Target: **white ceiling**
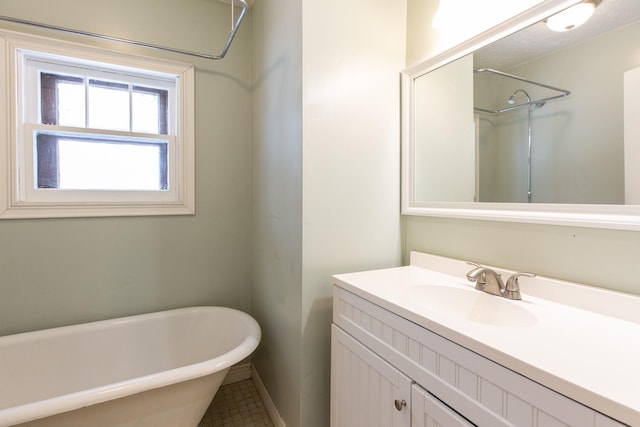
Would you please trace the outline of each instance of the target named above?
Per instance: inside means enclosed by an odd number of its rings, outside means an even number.
[[[640,0],[603,0],[589,21],[576,29],[565,32],[554,32],[548,29],[542,21],[490,45],[475,53],[474,58],[474,68],[490,68],[502,70],[527,62],[535,58],[589,39],[637,21],[640,19]]]

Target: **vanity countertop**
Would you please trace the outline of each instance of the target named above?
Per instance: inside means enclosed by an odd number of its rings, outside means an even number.
[[[336,275],[333,283],[518,373],[624,423],[640,427],[640,297],[542,277],[520,277],[522,301],[513,301],[479,291],[464,276],[472,267],[462,261],[413,252],[410,266]],[[505,279],[513,272],[497,269]]]

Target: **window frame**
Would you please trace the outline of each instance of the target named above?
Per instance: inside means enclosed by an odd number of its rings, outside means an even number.
[[[0,173],[0,218],[25,218],[166,215],[189,215],[195,213],[195,90],[194,65],[155,58],[144,57],[55,39],[2,30],[0,34],[0,79],[4,84],[0,85],[0,112],[0,127],[6,131],[0,135],[0,165],[6,165],[5,173]],[[78,65],[162,80],[175,79],[175,89],[169,94],[168,109],[169,117],[166,134],[153,134],[39,124],[40,106],[26,101],[38,89],[25,81],[28,68],[25,61],[34,57],[55,62],[71,61]],[[112,138],[117,139],[130,135],[153,144],[167,141],[168,161],[167,170],[168,190],[155,191],[135,190],[116,191],[96,190],[36,189],[34,146],[36,132],[50,132],[54,130],[84,137]],[[135,86],[145,86],[141,84],[131,83]],[[34,112],[37,118],[33,123]]]

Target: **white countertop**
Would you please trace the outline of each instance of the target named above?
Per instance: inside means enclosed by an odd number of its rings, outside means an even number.
[[[640,427],[640,297],[541,277],[520,279],[523,301],[511,301],[473,289],[474,285],[466,280],[465,273],[473,268],[461,261],[412,252],[410,266],[338,275],[334,276],[334,284],[343,288],[562,394],[626,424]],[[439,298],[437,306],[430,306],[427,297],[420,299],[417,287],[428,286],[456,287],[461,291],[478,292],[481,306],[499,307],[506,315],[494,319],[486,312],[480,314],[480,321],[470,321],[452,314],[461,307],[453,300],[448,308]],[[512,311],[527,315],[513,317],[521,320],[512,325],[504,321]],[[498,269],[506,279],[512,273],[507,270]]]

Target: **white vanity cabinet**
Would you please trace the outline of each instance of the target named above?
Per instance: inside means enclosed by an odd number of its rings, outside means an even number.
[[[332,427],[399,427],[422,426],[473,427],[471,424],[426,391],[397,369],[386,362],[335,325],[332,325],[332,358],[335,362],[333,366],[331,403],[332,407],[331,422]]]
[[[624,425],[590,408],[564,396],[486,358],[339,286],[340,281],[336,281],[334,292],[332,336],[331,411],[331,427],[409,426],[480,427],[520,426],[533,427],[620,427]],[[407,404],[396,409],[396,400]]]
[[[332,427],[410,427],[410,414],[407,405],[411,398],[411,379],[373,353],[339,328],[332,324],[332,358],[335,362],[332,368],[331,423]]]

